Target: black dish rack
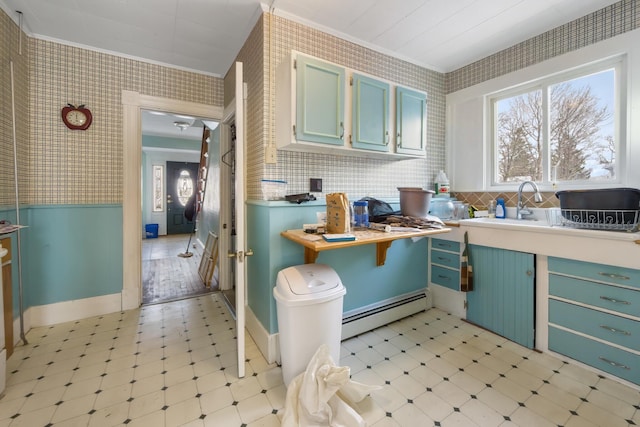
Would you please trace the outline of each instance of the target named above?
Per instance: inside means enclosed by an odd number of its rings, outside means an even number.
[[[640,190],[632,188],[615,188],[611,189],[591,190],[570,190],[557,192],[556,196],[560,201],[560,215],[551,215],[550,224],[566,226],[576,228],[633,232],[638,231],[640,220]]]

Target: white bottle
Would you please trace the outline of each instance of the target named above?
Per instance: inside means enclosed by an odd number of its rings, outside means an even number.
[[[444,171],[440,170],[436,177],[435,182],[435,191],[437,196],[445,197],[449,197],[449,181]]]

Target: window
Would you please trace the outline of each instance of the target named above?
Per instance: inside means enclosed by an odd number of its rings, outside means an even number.
[[[189,200],[194,192],[194,180],[189,171],[185,169],[180,171],[179,177],[176,183],[177,187],[176,187],[178,199],[181,206],[186,206]]]
[[[623,110],[621,80],[623,59],[612,60],[550,77],[496,94],[489,98],[492,109],[494,184],[501,185],[530,179],[541,184],[554,184],[559,183],[589,186],[619,182],[621,166],[617,154],[622,152],[620,119],[626,114]]]
[[[160,212],[164,211],[164,190],[163,186],[164,180],[164,166],[160,165],[153,165],[153,179],[152,183],[153,187],[153,212]]]

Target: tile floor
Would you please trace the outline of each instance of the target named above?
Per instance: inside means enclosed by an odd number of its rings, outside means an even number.
[[[28,344],[18,347],[8,362],[8,386],[0,404],[0,426],[108,426],[112,425],[145,426],[278,426],[282,417],[286,390],[282,382],[280,366],[267,364],[249,336],[247,343],[247,377],[237,379],[233,320],[217,293],[53,326],[32,329],[27,335]],[[342,342],[340,365],[350,366],[353,380],[383,386],[357,406],[369,425],[377,427],[392,426],[619,426],[640,425],[640,392],[553,357],[528,350],[436,309],[432,309]]]

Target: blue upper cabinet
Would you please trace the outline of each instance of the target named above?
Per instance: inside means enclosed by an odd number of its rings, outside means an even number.
[[[353,147],[362,149],[388,152],[390,139],[389,130],[389,97],[390,85],[385,82],[354,73],[352,77],[352,143]]]
[[[426,119],[427,115],[426,106],[426,94],[398,86],[396,89],[396,152],[404,154],[424,155],[426,144]]]
[[[344,145],[345,69],[326,62],[303,56],[298,56],[296,63],[297,98],[296,121],[296,138],[300,140],[318,143],[337,145]]]
[[[275,77],[275,141],[277,149],[396,160],[425,157],[426,135],[426,93],[399,87],[392,82],[298,52],[293,51],[277,67]],[[397,139],[396,133],[402,136]]]

